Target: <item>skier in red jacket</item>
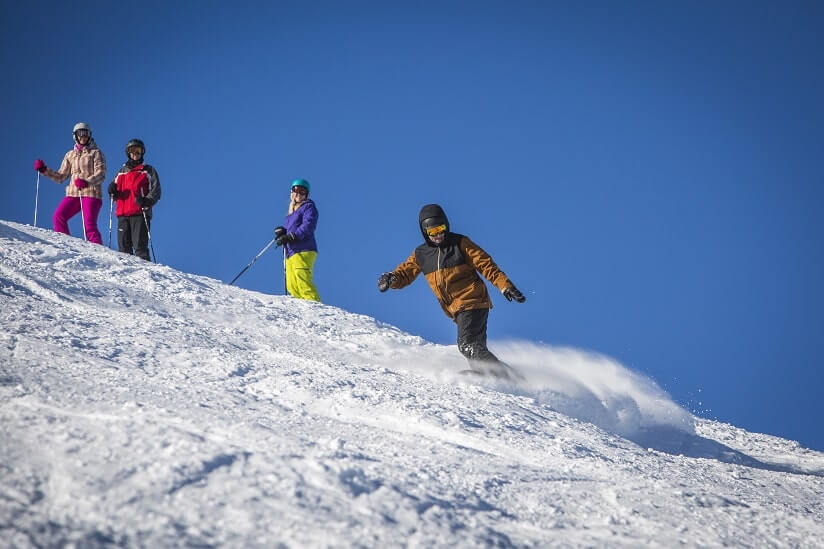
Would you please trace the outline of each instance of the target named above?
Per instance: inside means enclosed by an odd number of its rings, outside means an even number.
[[[112,199],[117,201],[116,212],[118,219],[118,246],[120,252],[135,255],[149,261],[149,234],[152,215],[152,208],[161,197],[161,188],[158,175],[154,167],[144,162],[145,146],[141,139],[131,139],[125,148],[127,160],[108,187],[108,193]]]

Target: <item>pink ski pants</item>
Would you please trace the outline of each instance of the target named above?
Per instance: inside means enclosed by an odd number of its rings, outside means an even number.
[[[102,244],[102,239],[97,227],[97,220],[99,212],[102,206],[102,201],[100,198],[88,197],[79,198],[66,196],[59,204],[53,215],[53,223],[55,231],[70,235],[68,220],[80,212],[82,207],[86,238],[91,242]]]

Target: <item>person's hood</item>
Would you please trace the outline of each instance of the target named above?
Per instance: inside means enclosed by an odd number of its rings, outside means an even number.
[[[435,220],[429,225],[442,224],[446,224],[448,234],[450,231],[450,227],[448,219],[444,211],[440,205],[436,204],[429,204],[422,207],[419,214],[419,228],[426,243],[431,243],[428,238],[425,230],[424,229],[424,221],[431,219]]]

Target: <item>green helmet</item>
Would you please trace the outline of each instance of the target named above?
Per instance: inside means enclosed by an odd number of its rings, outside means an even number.
[[[297,186],[304,187],[307,191],[307,193],[310,192],[310,184],[307,180],[303,179],[297,179],[292,182],[290,189],[291,188],[293,188]]]

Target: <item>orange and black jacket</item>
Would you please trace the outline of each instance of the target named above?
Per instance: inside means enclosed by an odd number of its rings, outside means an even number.
[[[473,309],[492,308],[492,303],[486,286],[478,273],[482,275],[501,291],[511,286],[511,282],[495,263],[490,255],[466,236],[455,233],[449,233],[441,245],[437,246],[428,242],[417,247],[407,260],[394,269],[395,278],[391,285],[392,289],[400,289],[412,283],[419,274],[423,274],[445,313],[452,319],[459,312]]]

